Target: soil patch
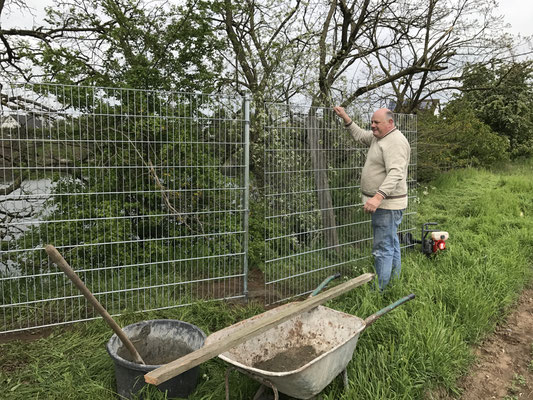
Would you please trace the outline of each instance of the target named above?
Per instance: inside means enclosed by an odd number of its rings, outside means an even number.
[[[7,333],[0,333],[0,344],[7,343],[11,341],[18,340],[22,342],[29,342],[48,337],[54,330],[50,327],[46,327],[48,328],[43,328],[26,331],[19,331]]]
[[[316,358],[319,354],[313,346],[309,345],[291,348],[286,351],[280,353],[271,359],[259,361],[253,365],[254,368],[274,372],[283,372],[295,370],[303,366]]]
[[[253,268],[249,270],[248,279],[248,296],[250,300],[255,301],[259,303],[264,304],[265,300],[267,296],[267,292],[265,286],[264,273],[258,268]]]
[[[244,287],[244,281],[241,276],[236,278],[228,278],[219,280],[202,282],[198,285],[195,294],[198,299],[215,299],[228,298],[242,295]],[[264,273],[258,268],[251,268],[248,273],[248,280],[247,284],[248,292],[248,300],[254,302],[260,303],[261,305],[265,305],[265,301],[268,297],[271,303],[282,300],[278,292],[269,293],[265,286]],[[230,302],[243,303],[244,299],[238,298]]]
[[[462,379],[459,386],[462,390],[461,400],[499,399],[512,400],[533,400],[533,288],[528,288],[522,294],[516,306],[516,310],[509,316],[504,324],[499,326],[494,333],[483,342],[475,351],[477,361],[467,376]],[[433,393],[428,398],[443,400],[454,398],[444,393]]]

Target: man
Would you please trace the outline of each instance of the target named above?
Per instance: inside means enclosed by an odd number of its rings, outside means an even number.
[[[362,171],[361,180],[361,189],[365,212],[372,213],[373,249],[374,263],[380,290],[384,290],[392,278],[398,277],[401,270],[401,260],[400,245],[397,230],[407,205],[407,173],[410,156],[410,146],[406,138],[395,126],[393,113],[387,109],[379,109],[373,114],[371,122],[371,131],[364,130],[354,123],[342,107],[334,107],[334,111],[344,122],[346,128],[351,134],[355,140],[369,147],[365,164]]]

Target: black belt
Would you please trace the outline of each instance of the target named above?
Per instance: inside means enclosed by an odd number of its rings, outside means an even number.
[[[385,197],[385,199],[396,199],[403,198],[407,197],[407,194],[402,194],[404,195],[390,196]],[[364,192],[362,192],[362,194],[368,197],[372,197],[375,195],[371,195]]]

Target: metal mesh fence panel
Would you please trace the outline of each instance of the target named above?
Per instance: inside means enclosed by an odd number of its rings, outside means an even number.
[[[338,272],[346,276],[358,276],[367,265],[372,265],[371,255],[372,235],[370,215],[364,213],[361,199],[360,178],[366,155],[367,149],[354,141],[331,109],[302,107],[292,105],[268,104],[265,114],[265,221],[265,284],[267,296],[266,302],[271,304],[296,296],[309,293],[316,288],[325,277]],[[409,195],[409,206],[405,213],[400,229],[402,233],[414,230],[416,207],[416,117],[409,115],[397,115],[396,124],[411,143],[412,152],[408,176]],[[363,123],[356,112],[351,112],[355,120],[359,119],[360,126],[369,126],[368,122]]]
[[[48,244],[54,245],[111,315],[132,311],[150,310],[182,306],[200,298],[216,299],[242,297],[245,290],[246,202],[245,127],[247,123],[242,99],[238,97],[76,86],[4,83],[1,90],[0,135],[0,331],[7,332],[97,318],[78,291],[47,257],[42,247]]]

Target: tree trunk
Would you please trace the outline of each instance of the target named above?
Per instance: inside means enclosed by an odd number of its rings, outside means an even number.
[[[321,148],[319,123],[311,108],[310,114],[307,118],[305,123],[308,143],[317,191],[318,201],[322,217],[322,221],[324,230],[324,235],[327,246],[334,248],[337,253],[340,252],[338,236],[336,225],[336,220],[333,207],[327,172],[327,162],[324,151]]]

